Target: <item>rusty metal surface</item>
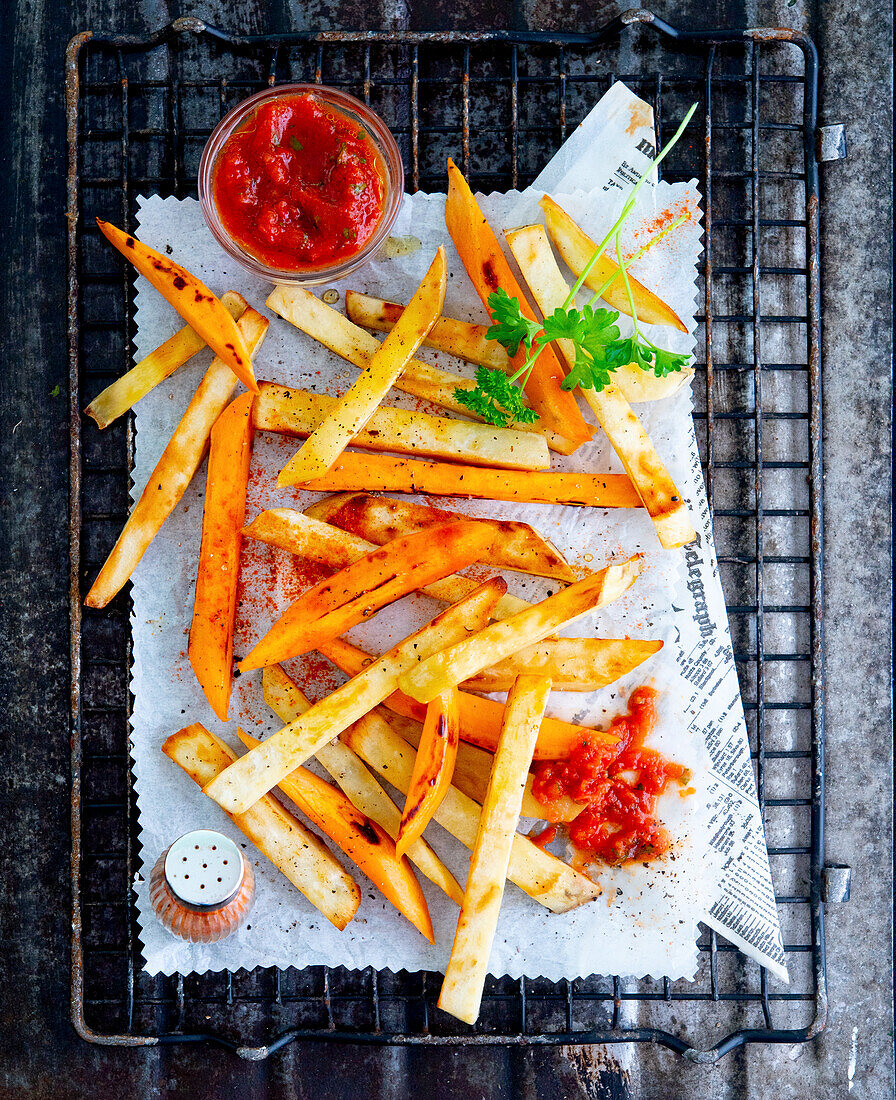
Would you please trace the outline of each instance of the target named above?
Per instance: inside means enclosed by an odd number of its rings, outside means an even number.
[[[66,41],[79,27],[127,28],[141,35],[177,13],[161,1],[76,0],[67,7],[34,0],[27,5],[4,5],[2,47],[16,78],[7,85],[6,144],[11,169],[2,179],[3,248],[9,276],[2,288],[9,356],[0,395],[7,431],[0,437],[5,471],[0,567],[5,660],[0,677],[15,752],[7,755],[3,794],[7,841],[1,853],[3,966],[0,970],[0,1096],[36,1100],[102,1095],[110,1100],[159,1095],[353,1098],[359,1093],[391,1100],[422,1087],[437,1100],[453,1096],[682,1098],[728,1100],[759,1096],[835,1098],[892,1096],[891,842],[890,735],[887,664],[889,640],[889,451],[891,281],[889,263],[892,42],[886,13],[825,0],[810,12],[781,0],[756,6],[718,1],[656,5],[687,26],[790,23],[811,30],[823,50],[821,117],[848,123],[849,161],[824,168],[825,402],[829,444],[825,455],[829,661],[828,853],[857,867],[850,904],[827,909],[830,1027],[815,1044],[798,1048],[754,1046],[735,1052],[714,1067],[692,1065],[655,1047],[453,1050],[292,1044],[263,1063],[247,1063],[197,1047],[112,1050],[78,1040],[68,1021],[68,864],[66,596],[58,565],[64,559],[69,417],[65,409],[65,226],[58,215],[65,201],[63,108],[58,75]],[[206,0],[201,14],[239,34],[315,26],[590,26],[617,11],[611,0],[592,3],[527,0],[519,5],[471,0],[373,7],[361,0],[320,0],[271,6]],[[864,310],[855,323],[843,323],[860,286]],[[676,1017],[687,1027],[691,1006],[677,1002]]]

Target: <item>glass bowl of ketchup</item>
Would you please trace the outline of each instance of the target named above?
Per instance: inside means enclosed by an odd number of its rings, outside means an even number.
[[[390,232],[402,201],[404,177],[401,156],[394,137],[381,119],[362,102],[340,90],[317,85],[295,84],[269,88],[243,101],[223,118],[205,145],[199,168],[199,195],[205,222],[224,250],[252,273],[282,284],[317,285],[350,274],[372,258]]]

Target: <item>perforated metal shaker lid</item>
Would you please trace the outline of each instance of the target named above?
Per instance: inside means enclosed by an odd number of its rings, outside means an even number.
[[[164,871],[166,880],[173,893],[182,901],[191,906],[206,909],[220,908],[230,902],[239,891],[244,875],[243,856],[237,844],[219,832],[208,830],[196,830],[182,836],[171,845],[165,858]]]

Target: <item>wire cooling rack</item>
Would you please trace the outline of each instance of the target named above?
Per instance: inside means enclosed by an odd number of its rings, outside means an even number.
[[[744,1042],[802,1042],[823,1029],[826,1009],[823,920],[823,725],[821,603],[821,472],[817,168],[814,149],[817,59],[810,39],[786,30],[678,32],[646,12],[629,12],[594,35],[519,33],[329,33],[239,38],[186,18],[145,39],[84,32],[71,41],[67,54],[70,392],[71,408],[73,1020],[82,1035],[93,1042],[132,1046],[210,1039],[256,1059],[299,1037],[397,1043],[531,1044],[657,1041],[697,1061],[712,1061]],[[698,178],[706,207],[695,412],[791,979],[785,987],[711,931],[704,930],[696,981],[488,979],[479,1023],[471,1030],[435,1010],[438,978],[336,968],[270,969],[167,978],[143,974],[131,882],[141,868],[128,751],[129,595],[125,592],[104,612],[82,611],[82,598],[127,515],[133,424],[121,423],[102,434],[79,414],[85,402],[129,366],[133,288],[130,272],[98,238],[95,215],[132,227],[138,194],[195,195],[198,160],[209,132],[231,106],[262,87],[288,81],[321,82],[343,88],[370,103],[397,135],[411,189],[443,190],[445,157],[452,155],[480,191],[525,186],[616,78],[653,105],[661,140],[695,99],[701,106],[664,168],[667,180]]]

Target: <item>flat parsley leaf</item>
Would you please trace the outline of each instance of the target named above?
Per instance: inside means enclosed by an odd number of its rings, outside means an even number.
[[[486,333],[486,338],[497,342],[503,346],[511,357],[516,355],[522,343],[530,351],[535,337],[541,330],[541,326],[536,322],[530,320],[522,314],[519,301],[516,297],[510,297],[503,288],[499,288],[488,297],[488,305],[493,323]]]
[[[512,422],[533,423],[538,419],[538,414],[524,403],[522,390],[511,382],[503,371],[479,366],[476,372],[476,389],[455,389],[454,394],[457,401],[487,422],[498,426],[505,427]]]

